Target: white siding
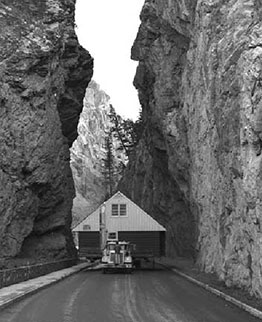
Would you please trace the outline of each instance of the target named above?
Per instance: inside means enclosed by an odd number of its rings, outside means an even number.
[[[86,218],[72,230],[75,231],[86,231],[83,229],[85,224],[90,226],[90,231],[99,231],[100,227],[99,226],[99,208],[91,214]]]
[[[106,228],[108,232],[127,231],[165,231],[165,228],[162,226],[155,220],[134,203],[120,192],[118,192],[105,203],[105,208]],[[99,208],[84,220],[76,227],[72,231],[83,231],[83,226],[87,224],[90,225],[91,231],[99,231],[99,214],[100,208]],[[112,204],[122,204],[127,204],[127,216],[111,216],[111,210]]]

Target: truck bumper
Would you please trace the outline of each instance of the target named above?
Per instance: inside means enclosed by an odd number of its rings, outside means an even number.
[[[133,268],[132,264],[124,264],[116,265],[112,264],[108,264],[103,266],[103,272],[104,274],[109,273],[132,273],[133,269]]]

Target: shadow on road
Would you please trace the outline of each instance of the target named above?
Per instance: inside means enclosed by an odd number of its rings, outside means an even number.
[[[139,265],[134,267],[133,272],[133,273],[141,271],[147,271],[154,272],[165,271],[169,270],[167,268],[161,265],[151,262],[142,261]],[[96,264],[90,267],[84,269],[82,272],[93,272],[102,271],[103,267],[103,264],[99,263],[96,263]],[[123,269],[123,273],[121,270],[116,270],[116,272],[114,272],[112,271],[111,273],[125,274],[126,273]]]

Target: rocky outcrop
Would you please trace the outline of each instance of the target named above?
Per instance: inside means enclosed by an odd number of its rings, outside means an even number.
[[[139,61],[135,82],[143,109],[144,118],[147,125],[144,131],[144,137],[129,170],[125,182],[134,197],[164,223],[170,231],[175,227],[173,241],[178,252],[184,253],[192,242],[198,252],[198,263],[203,270],[216,273],[226,284],[244,288],[262,298],[262,265],[260,254],[262,250],[261,211],[262,204],[261,187],[262,178],[261,171],[261,87],[262,51],[261,46],[262,14],[260,1],[188,0],[147,0],[141,14],[142,22],[132,52],[132,58]],[[185,238],[185,230],[194,234],[193,239]],[[178,208],[176,204],[178,196],[181,201]],[[154,168],[154,163],[161,164],[158,168]]]
[[[74,199],[73,216],[73,225],[77,223],[97,208],[104,200],[106,193],[105,179],[103,173],[103,160],[105,156],[105,137],[111,125],[109,117],[110,107],[110,98],[93,79],[86,90],[83,110],[81,114],[78,129],[79,135],[77,139],[74,143],[71,149],[71,164],[76,190],[76,198]]]
[[[139,97],[143,111],[142,115],[145,126],[143,135],[123,180],[120,185],[120,189],[167,228],[167,251],[170,256],[176,254],[180,255],[195,256],[194,246],[196,241],[196,223],[197,218],[190,210],[190,205],[185,195],[189,189],[188,185],[189,173],[188,165],[190,164],[187,145],[186,130],[186,125],[181,114],[181,119],[178,123],[180,137],[175,141],[167,127],[168,115],[182,104],[182,99],[179,95],[182,73],[186,60],[186,54],[189,47],[191,28],[190,21],[184,22],[184,11],[172,1],[174,7],[169,8],[168,3],[162,2],[146,1],[141,14],[141,25],[135,42],[132,49],[132,58],[139,61],[134,83],[139,93]],[[168,21],[168,17],[175,20],[172,23]],[[173,24],[179,26],[178,31]],[[166,12],[167,17],[161,16]],[[170,10],[169,17],[166,10]],[[176,11],[176,15],[171,14]]]
[[[69,147],[77,135],[76,129],[86,87],[92,75],[92,58],[78,43],[74,30],[74,0],[34,1],[2,0],[0,6],[0,52],[0,161],[0,258],[22,256],[60,258],[76,255],[70,231],[72,201],[75,194],[69,160]]]

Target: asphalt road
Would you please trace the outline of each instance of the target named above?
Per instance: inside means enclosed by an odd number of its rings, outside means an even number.
[[[156,270],[142,270],[136,271],[132,274],[103,274],[99,271],[83,271],[43,290],[11,306],[0,312],[0,322],[257,322],[261,321],[236,307],[169,271],[164,269]]]

